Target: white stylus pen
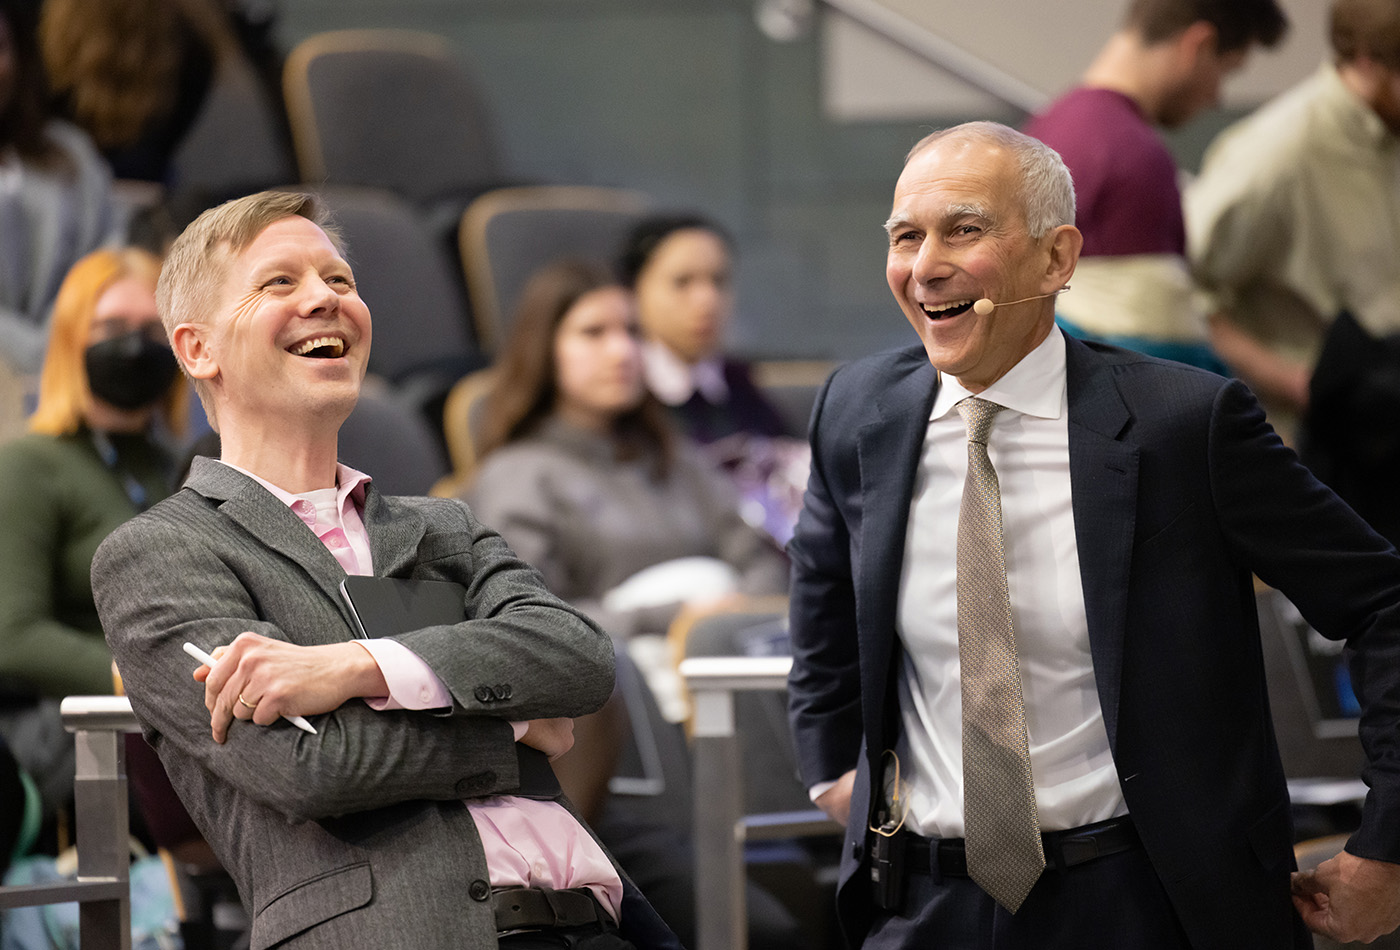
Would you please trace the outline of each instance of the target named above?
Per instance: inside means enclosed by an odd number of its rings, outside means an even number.
[[[191,643],[185,642],[182,647],[186,653],[203,664],[209,666],[211,670],[218,660]],[[316,729],[303,717],[299,715],[282,717],[298,728],[313,735],[318,734]]]

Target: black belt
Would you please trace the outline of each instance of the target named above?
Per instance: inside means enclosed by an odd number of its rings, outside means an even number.
[[[498,933],[535,929],[576,927],[596,923],[612,924],[612,918],[602,907],[589,888],[553,889],[516,887],[499,889],[493,892],[496,925]]]
[[[1083,864],[1098,858],[1135,849],[1142,845],[1130,817],[1124,816],[1068,830],[1042,833],[1042,839],[1047,867],[1062,870]],[[929,839],[905,832],[907,868],[912,872],[957,877],[968,877],[964,839]],[[932,862],[936,847],[936,865]]]

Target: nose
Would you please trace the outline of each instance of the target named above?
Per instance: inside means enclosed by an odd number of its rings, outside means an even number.
[[[950,276],[953,271],[940,243],[931,237],[926,237],[921,244],[913,262],[912,275],[917,283],[928,284]]]
[[[318,274],[309,278],[305,283],[305,290],[303,306],[303,313],[308,316],[338,312],[340,304],[340,294],[323,279]]]

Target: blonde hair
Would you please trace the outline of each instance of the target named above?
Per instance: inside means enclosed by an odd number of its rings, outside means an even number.
[[[84,256],[69,270],[55,300],[45,360],[41,372],[38,406],[29,423],[30,432],[58,436],[71,434],[79,430],[93,401],[84,365],[92,321],[100,298],[113,284],[124,279],[135,279],[155,290],[161,269],[160,259],[140,248],[101,249]],[[187,390],[183,380],[176,377],[161,400],[159,410],[165,425],[176,435],[183,433],[186,416]]]
[[[157,288],[157,306],[167,334],[173,341],[175,328],[184,323],[208,325],[220,302],[219,295],[230,260],[250,245],[267,227],[283,219],[300,216],[317,225],[328,237],[339,254],[344,256],[345,250],[339,231],[331,222],[329,212],[316,196],[298,192],[265,191],[226,202],[199,215],[170,246]],[[218,426],[205,380],[193,379],[194,387],[212,424]]]

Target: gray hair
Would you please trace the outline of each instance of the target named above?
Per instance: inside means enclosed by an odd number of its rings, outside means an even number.
[[[1071,174],[1059,154],[1039,140],[1001,124],[987,121],[976,121],[933,132],[917,142],[905,157],[905,166],[917,155],[936,142],[946,140],[986,141],[1004,148],[1016,157],[1020,174],[1020,196],[1027,229],[1032,239],[1039,239],[1055,228],[1075,224],[1075,193]]]

